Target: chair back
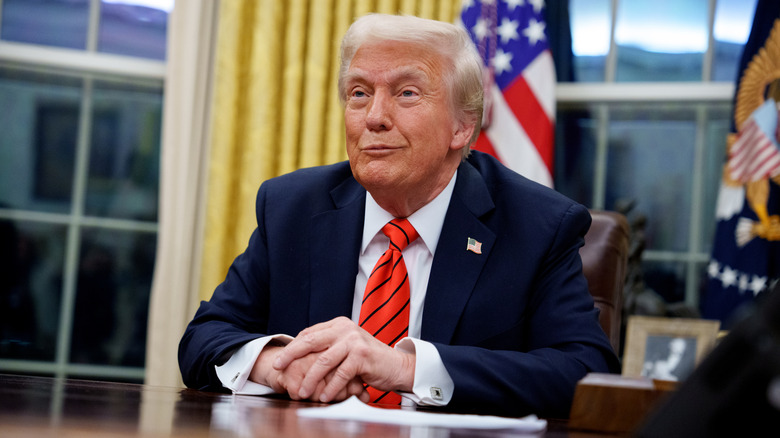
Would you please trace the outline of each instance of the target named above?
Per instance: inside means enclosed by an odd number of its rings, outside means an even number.
[[[616,353],[620,353],[623,295],[629,250],[629,228],[628,223],[624,215],[613,211],[591,210],[592,224],[585,236],[585,244],[580,250],[584,274],[588,282],[588,286],[596,307],[600,310],[599,321],[604,331],[607,335]]]

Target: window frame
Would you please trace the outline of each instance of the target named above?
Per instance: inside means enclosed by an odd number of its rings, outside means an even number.
[[[139,81],[149,84],[157,82],[164,94],[167,62],[98,52],[97,47],[101,0],[90,0],[86,50],[79,50],[0,40],[0,61],[15,67],[40,70],[50,74],[75,77],[82,79],[72,202],[71,211],[67,213],[51,213],[31,211],[20,209],[0,209],[0,218],[10,220],[65,225],[67,229],[61,298],[55,355],[53,362],[36,360],[0,358],[0,371],[53,375],[58,378],[73,376],[86,376],[119,380],[142,381],[145,376],[145,367],[139,367],[74,363],[70,362],[71,345],[74,322],[78,268],[82,234],[85,228],[99,228],[120,231],[132,231],[158,235],[159,226],[157,222],[95,217],[84,215],[92,117],[93,89],[95,81]]]
[[[704,163],[707,145],[706,129],[707,119],[706,106],[713,103],[731,105],[736,88],[734,82],[712,81],[715,46],[714,29],[718,0],[707,0],[707,13],[708,45],[704,54],[700,81],[682,82],[616,82],[617,58],[618,47],[615,40],[615,32],[620,4],[622,0],[611,0],[610,35],[609,51],[606,56],[604,82],[559,82],[556,87],[556,102],[559,109],[587,104],[592,108],[597,108],[593,117],[597,120],[596,151],[593,165],[594,178],[590,208],[605,209],[609,131],[610,122],[609,109],[611,104],[641,103],[674,104],[696,104],[696,138],[694,146],[694,160],[691,215],[687,251],[644,250],[642,262],[668,262],[684,264],[685,270],[685,304],[694,309],[699,309],[702,268],[710,261],[710,253],[704,251],[706,239],[713,237],[702,234],[702,222],[705,218],[705,167]],[[721,153],[725,155],[725,137]]]

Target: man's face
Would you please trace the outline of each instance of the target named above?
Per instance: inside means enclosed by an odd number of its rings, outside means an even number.
[[[442,57],[416,44],[393,42],[365,43],[353,57],[345,81],[345,109],[346,147],[354,177],[376,198],[389,196],[410,198],[412,204],[429,202],[445,187],[460,162],[461,150],[469,140],[473,127],[460,122],[454,116],[448,90],[443,79],[444,66]]]

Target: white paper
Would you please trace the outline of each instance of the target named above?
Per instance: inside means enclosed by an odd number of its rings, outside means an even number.
[[[368,406],[354,396],[342,402],[325,407],[303,408],[297,410],[298,416],[306,418],[331,419],[392,424],[410,426],[425,426],[436,427],[482,429],[511,429],[515,431],[530,432],[537,432],[546,430],[547,421],[532,415],[521,418],[509,418],[493,416],[452,414],[448,414],[396,409],[386,409]]]

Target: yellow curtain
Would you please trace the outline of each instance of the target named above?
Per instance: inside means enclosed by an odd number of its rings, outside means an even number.
[[[246,246],[251,231],[255,228],[254,206],[256,191],[262,181],[300,168],[332,163],[346,159],[344,147],[343,116],[337,93],[338,51],[341,37],[355,18],[370,12],[406,14],[453,22],[460,10],[460,0],[222,0],[220,4],[214,92],[211,148],[208,172],[208,188],[199,298],[208,299],[216,286],[222,281],[231,262]]]

